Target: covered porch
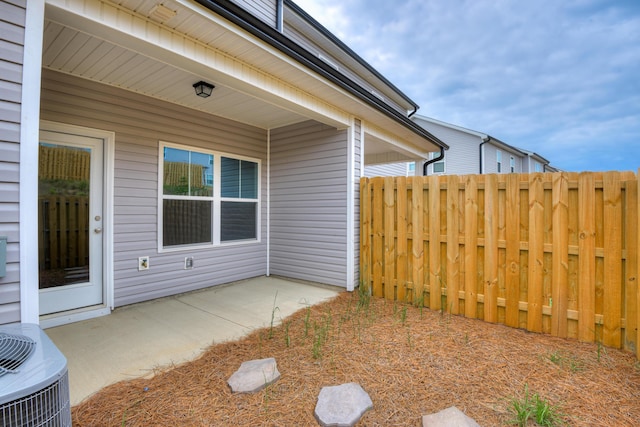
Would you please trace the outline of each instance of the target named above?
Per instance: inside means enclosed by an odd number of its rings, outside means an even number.
[[[272,321],[276,324],[296,311],[334,297],[344,289],[271,276],[265,276],[118,308],[111,315],[46,329],[47,334],[66,357],[70,382],[71,404],[76,404],[102,388],[116,382],[152,374],[154,369],[182,363],[196,358],[204,349],[213,344],[240,338],[256,329],[269,326]]]

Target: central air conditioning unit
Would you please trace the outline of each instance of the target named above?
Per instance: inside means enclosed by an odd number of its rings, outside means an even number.
[[[52,426],[71,426],[69,385],[66,359],[40,327],[34,324],[0,325],[0,427],[10,427],[27,426],[31,427]]]

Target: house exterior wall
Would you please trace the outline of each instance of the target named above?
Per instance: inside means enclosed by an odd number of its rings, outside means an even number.
[[[233,2],[268,24],[274,27],[276,26],[276,17],[277,13],[276,10],[277,0],[230,0]]]
[[[114,306],[119,306],[266,274],[266,131],[104,85],[59,73],[43,70],[42,120],[65,123],[115,132],[114,213]],[[159,141],[176,143],[261,159],[261,242],[158,253],[158,169]],[[137,271],[137,258],[144,255],[150,255],[150,270]],[[183,270],[185,256],[194,256],[194,269]]]
[[[409,163],[405,162],[398,163],[392,163],[382,164],[367,166],[364,169],[364,176],[368,177],[381,176],[408,176],[414,174],[409,174],[408,169]]]
[[[482,141],[480,137],[472,134],[467,133],[416,118],[415,120],[418,124],[449,145],[450,149],[445,152],[445,174],[460,175],[479,173],[480,163],[480,155],[479,146]],[[433,166],[429,165],[427,171],[429,175],[433,174]]]
[[[347,175],[348,171],[347,158],[348,130],[339,130],[311,121],[271,130],[270,225],[270,273],[283,276],[345,287],[347,268]]]
[[[6,275],[0,278],[0,324],[20,321],[20,297],[19,226],[20,207],[19,202],[20,144],[21,103],[22,87],[22,71],[25,29],[26,0],[0,0],[0,70],[0,236],[7,236]]]

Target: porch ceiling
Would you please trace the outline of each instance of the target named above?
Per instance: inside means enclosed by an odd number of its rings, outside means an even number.
[[[42,67],[113,86],[265,129],[272,129],[312,119],[337,128],[349,127],[351,116],[359,117],[366,123],[375,123],[383,132],[366,133],[365,158],[378,157],[417,158],[438,148],[430,145],[402,125],[385,116],[262,41],[244,32],[219,16],[191,0],[164,0],[161,5],[176,13],[162,19],[153,16],[152,10],[160,4],[160,0],[77,0],[71,4],[64,0],[46,0]],[[205,80],[217,86],[209,98],[196,97],[192,85],[199,80]]]
[[[119,45],[82,32],[59,23],[45,20],[42,67],[143,94],[173,103],[252,125],[264,129],[275,128],[307,120],[309,118],[219,83],[215,75],[196,75],[192,72],[144,55]],[[212,83],[216,86],[210,98],[196,97],[192,84],[201,79]]]

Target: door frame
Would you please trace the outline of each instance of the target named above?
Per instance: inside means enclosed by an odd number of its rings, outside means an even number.
[[[102,214],[103,236],[102,258],[103,270],[102,276],[103,292],[103,303],[98,305],[76,309],[64,312],[39,316],[40,327],[47,328],[84,320],[109,314],[114,306],[113,250],[114,196],[114,167],[115,145],[115,132],[81,126],[42,120],[40,124],[40,130],[61,133],[85,136],[103,140],[103,209]],[[35,283],[35,290],[39,293],[39,285]]]

